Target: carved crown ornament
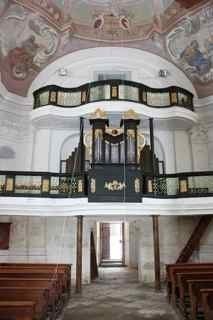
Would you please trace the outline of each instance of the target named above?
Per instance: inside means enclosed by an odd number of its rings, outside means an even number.
[[[99,108],[97,108],[94,113],[91,114],[90,119],[105,119],[107,118],[107,114],[103,109]]]
[[[127,110],[127,111],[123,113],[123,117],[121,118],[126,119],[131,119],[135,120],[139,119],[139,115],[132,109],[131,109]]]

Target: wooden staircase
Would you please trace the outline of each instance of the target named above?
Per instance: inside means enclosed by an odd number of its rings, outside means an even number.
[[[206,215],[201,217],[197,225],[193,231],[186,245],[181,252],[176,262],[177,263],[183,263],[187,262],[193,253],[195,249],[199,246],[200,241],[207,228],[211,221],[213,216],[211,215]]]

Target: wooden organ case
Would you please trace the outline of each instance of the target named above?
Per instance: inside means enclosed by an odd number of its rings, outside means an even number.
[[[144,148],[145,140],[141,134],[139,142],[138,128],[140,121],[135,113],[132,109],[125,113],[120,123],[120,128],[109,128],[109,121],[106,117],[106,115],[102,110],[98,109],[89,121],[92,128],[91,159],[91,168],[88,172],[88,201],[93,202],[141,202],[141,169],[139,163],[141,150]]]
[[[65,166],[63,172],[71,174],[72,177],[79,176],[85,177],[86,186],[85,193],[88,197],[88,202],[141,202],[143,192],[147,185],[146,180],[153,176],[153,172],[159,175],[159,164],[160,162],[154,154],[154,171],[153,168],[153,162],[151,150],[149,145],[145,144],[145,138],[138,128],[140,121],[136,113],[132,110],[125,112],[120,122],[120,128],[109,127],[109,119],[107,119],[106,113],[98,108],[89,120],[91,130],[84,132],[83,120],[81,118],[80,133],[80,140],[78,145],[67,159],[62,161],[61,165]]]

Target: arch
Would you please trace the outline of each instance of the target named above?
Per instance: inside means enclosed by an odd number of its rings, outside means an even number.
[[[71,154],[75,147],[77,147],[79,140],[79,132],[75,132],[77,133],[74,133],[65,138],[61,145],[60,150],[60,160],[66,160],[70,154]],[[68,150],[70,144],[70,151]]]
[[[139,49],[119,47],[97,47],[99,48],[94,48],[79,50],[64,56],[55,61],[42,70],[32,83],[28,93],[29,97],[33,92],[39,88],[49,84],[54,84],[69,87],[77,86],[94,80],[94,72],[101,70],[118,70],[131,71],[131,80],[138,82],[141,82],[149,86],[161,88],[171,85],[183,87],[196,95],[196,91],[192,83],[180,69],[172,63],[155,54]],[[157,76],[160,69],[165,69],[169,71],[170,76],[167,78],[161,78]],[[58,70],[66,67],[68,76],[58,76]]]

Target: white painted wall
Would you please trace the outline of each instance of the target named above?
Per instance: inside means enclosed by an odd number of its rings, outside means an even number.
[[[173,132],[174,138],[174,144],[175,162],[176,172],[188,172],[192,171],[192,157],[190,141],[188,132],[183,130],[176,130]]]
[[[0,262],[20,262],[63,263],[67,263],[72,264],[72,279],[75,280],[76,260],[76,217],[53,217],[49,218],[45,217],[24,217],[16,216],[18,217],[11,216],[13,217],[1,217],[0,222],[11,222],[10,246],[10,250],[0,250]],[[84,219],[83,242],[83,283],[90,283],[90,233],[93,222],[86,218]]]
[[[72,263],[72,278],[75,282],[76,246],[76,217],[30,217],[10,216],[12,217],[1,216],[0,222],[12,222],[10,240],[10,250],[0,250],[0,262],[35,262]],[[129,222],[125,217],[125,247],[126,265],[131,268],[138,268],[138,275],[139,281],[150,283],[154,281],[154,258],[152,216],[140,217],[136,220],[129,218]],[[175,262],[186,243],[199,220],[199,217],[179,217],[159,216],[159,223],[160,254],[161,262],[161,278],[165,281],[165,264],[171,263]],[[96,229],[96,221],[110,221],[101,216],[95,219],[84,216],[83,229],[83,283],[90,283],[90,231]],[[191,261],[212,261],[213,249],[213,238],[212,234],[213,222],[212,222],[201,240],[200,247],[198,251],[193,254]],[[117,220],[112,217],[111,221]],[[99,238],[97,238],[97,243],[99,242]]]

